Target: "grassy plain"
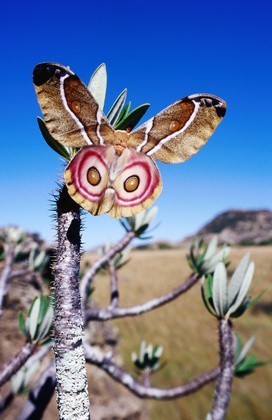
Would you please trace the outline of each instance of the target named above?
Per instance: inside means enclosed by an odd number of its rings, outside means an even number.
[[[157,344],[162,344],[164,348],[163,358],[166,363],[165,367],[154,375],[152,385],[164,388],[177,386],[218,365],[217,322],[205,309],[200,296],[200,287],[198,283],[188,292],[173,302],[139,317],[118,320],[114,322],[121,334],[120,349],[126,368],[133,372],[130,355],[133,350],[138,350],[141,340]],[[120,306],[129,306],[142,303],[151,298],[162,295],[185,280],[190,273],[186,260],[187,249],[154,251],[134,251],[129,263],[119,271]],[[256,296],[265,289],[269,289],[261,301],[234,322],[234,327],[244,342],[254,335],[258,336],[251,351],[258,355],[259,360],[272,359],[272,292],[271,288],[272,276],[272,246],[262,247],[241,247],[233,248],[230,256],[231,264],[228,271],[233,271],[241,257],[248,251],[256,264],[256,269],[251,292],[252,297]],[[257,369],[255,373],[242,379],[235,378],[232,397],[227,419],[265,419],[272,418],[272,364]],[[197,393],[187,397],[169,401],[146,401],[152,419],[157,420],[165,419],[178,420],[204,419],[211,406],[214,384],[210,384]],[[101,306],[107,305],[109,298],[108,278],[104,275],[96,276],[94,297]]]

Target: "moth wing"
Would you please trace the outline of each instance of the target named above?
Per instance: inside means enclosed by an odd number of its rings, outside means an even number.
[[[204,145],[224,116],[226,111],[226,103],[221,99],[215,96],[208,94],[195,94],[184,98],[176,102],[165,109],[130,134],[129,146],[134,148],[138,151],[165,163],[177,163],[185,161],[193,155]]]
[[[47,128],[52,137],[65,146],[76,147],[81,147],[87,145],[93,145],[104,144],[104,137],[111,139],[114,130],[109,123],[106,117],[100,109],[98,104],[88,89],[84,84],[70,69],[58,64],[50,63],[41,63],[34,68],[33,75],[33,80],[41,110],[44,115],[44,120]]]
[[[112,186],[114,190],[114,203],[109,213],[113,218],[129,217],[138,213],[148,208],[159,195],[162,189],[162,183],[159,171],[154,161],[144,154],[136,152],[135,150],[126,148],[118,159],[116,168],[114,168],[114,173],[110,173],[110,177],[113,179]]]
[[[121,156],[117,157],[113,146],[86,146],[81,149],[71,161],[67,167],[64,175],[69,194],[74,200],[86,210],[95,215],[105,213],[109,213],[113,218],[129,217],[149,207],[161,192],[162,184],[159,172],[155,164],[152,159],[134,150],[125,149]]]
[[[71,161],[67,167],[64,174],[68,192],[72,199],[89,212],[95,215],[98,215],[110,211],[113,205],[113,195],[111,190],[108,190],[109,180],[109,172],[111,164],[115,154],[113,146],[106,147],[104,146],[86,146],[81,149]]]

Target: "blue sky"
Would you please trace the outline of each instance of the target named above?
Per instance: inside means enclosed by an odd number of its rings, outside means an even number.
[[[46,145],[37,127],[36,116],[41,115],[32,84],[32,69],[38,62],[49,61],[68,65],[87,83],[92,72],[102,62],[106,62],[108,73],[108,92],[106,110],[123,88],[128,87],[128,97],[134,107],[147,101],[152,104],[145,118],[149,118],[176,100],[191,93],[206,92],[220,96],[227,101],[228,109],[225,119],[203,149],[186,163],[175,165],[159,164],[164,186],[163,192],[156,203],[159,207],[158,220],[160,224],[154,233],[154,238],[176,240],[193,233],[216,214],[230,208],[272,208],[272,173],[271,169],[272,147],[271,55],[272,39],[272,8],[270,0],[250,1],[141,1],[78,1],[64,0],[40,2],[27,0],[23,2],[3,2],[0,12],[1,54],[0,78],[2,94],[0,128],[2,158],[0,167],[1,189],[0,225],[17,224],[27,230],[40,232],[47,240],[54,240],[49,199],[63,170],[61,159]],[[122,234],[120,223],[107,215],[96,217],[87,214],[83,239],[87,248],[109,241],[116,241]]]

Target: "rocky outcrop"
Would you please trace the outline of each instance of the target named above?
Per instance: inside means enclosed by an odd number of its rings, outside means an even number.
[[[200,229],[194,236],[201,237],[207,240],[216,235],[220,243],[237,244],[265,244],[272,243],[272,211],[268,210],[229,210],[217,216]]]

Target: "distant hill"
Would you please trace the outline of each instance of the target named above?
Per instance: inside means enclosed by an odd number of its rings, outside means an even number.
[[[272,211],[268,210],[229,210],[218,215],[199,230],[193,237],[202,237],[208,240],[213,236],[217,235],[219,242],[231,244],[267,244],[272,243]],[[186,242],[191,238],[186,237]]]

